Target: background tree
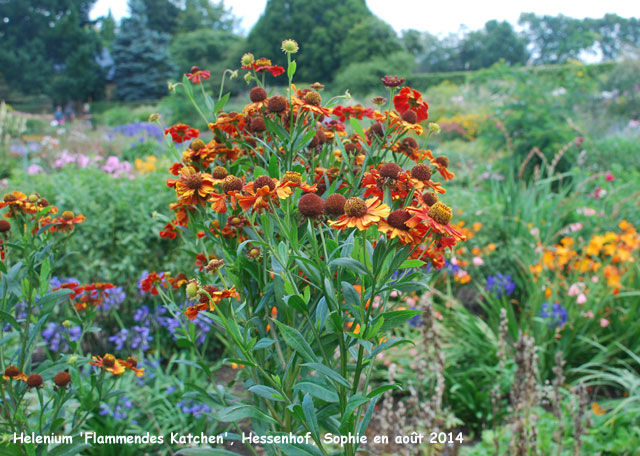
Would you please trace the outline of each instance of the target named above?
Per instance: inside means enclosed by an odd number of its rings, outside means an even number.
[[[100,18],[99,21],[99,35],[102,45],[107,48],[110,49],[113,42],[115,38],[116,28],[116,23],[111,11],[109,9],[108,15]]]
[[[465,69],[474,70],[488,67],[501,60],[509,64],[522,64],[526,63],[528,56],[526,48],[526,40],[515,32],[511,24],[505,21],[499,22],[495,20],[491,20],[486,23],[483,29],[476,31],[472,31],[465,36],[461,44],[460,53],[460,59]]]
[[[147,100],[163,97],[167,92],[167,82],[171,75],[168,48],[170,41],[170,35],[149,29],[144,0],[130,0],[129,5],[131,17],[123,19],[115,40],[113,44],[113,56],[116,68],[114,81],[117,87],[116,95],[119,99],[127,101],[138,100]]]
[[[364,0],[329,0],[310,2],[306,0],[268,0],[265,11],[247,37],[247,50],[257,57],[267,57],[280,64],[284,63],[284,57],[280,48],[281,41],[285,38],[292,38],[299,43],[301,51],[297,56],[300,80],[310,82],[330,82],[340,67],[352,62],[352,55],[342,55],[342,48],[347,36],[355,25],[374,17],[367,7]],[[383,49],[386,44],[378,43]],[[376,22],[367,22],[371,25]]]
[[[215,77],[227,67],[237,68],[238,64],[235,58],[239,52],[238,45],[243,42],[242,38],[228,31],[208,29],[200,29],[189,32],[179,34],[172,40],[169,50],[172,61],[175,65],[176,77],[189,71],[192,66],[196,65],[212,72],[212,77]]]
[[[186,33],[202,29],[208,29],[232,31],[236,24],[236,19],[224,5],[222,1],[215,3],[209,0],[185,0],[184,7],[179,12],[177,19],[177,31],[180,33]]]
[[[543,63],[565,63],[568,58],[577,59],[582,51],[591,49],[595,43],[594,35],[585,21],[561,15],[555,16],[538,16],[533,13],[524,13],[520,16],[519,24],[525,27],[525,33],[532,50],[533,61],[538,64]]]
[[[175,3],[171,0],[143,0],[144,4],[149,28],[158,32],[165,33],[172,35],[176,33],[178,24],[178,16],[181,11]]]
[[[95,59],[101,48],[100,40],[89,19],[88,14],[95,0],[60,0],[56,1],[20,0],[6,0],[0,3],[0,17],[6,18],[0,24],[0,37],[2,41],[0,48],[0,72],[10,88],[29,94],[45,94],[60,101],[75,100],[83,100],[100,97],[104,87],[101,69]]]

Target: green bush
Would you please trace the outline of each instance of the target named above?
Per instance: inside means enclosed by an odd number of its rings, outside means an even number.
[[[174,196],[169,192],[158,191],[164,186],[165,171],[135,176],[135,179],[115,178],[96,168],[86,168],[79,172],[74,168],[68,168],[54,174],[41,174],[30,176],[25,185],[14,181],[13,185],[32,192],[37,191],[56,206],[67,208],[86,217],[86,221],[76,229],[68,247],[69,254],[64,260],[59,270],[60,276],[74,276],[86,281],[105,281],[127,286],[129,290],[134,288],[142,270],[162,270],[178,258],[177,244],[160,238],[158,234],[168,220],[159,214],[168,214],[168,205]]]
[[[405,52],[398,52],[388,56],[374,58],[366,62],[361,62],[350,64],[339,72],[331,86],[334,90],[341,91],[348,88],[351,93],[355,95],[363,96],[375,93],[379,94],[383,93],[384,88],[380,80],[384,76],[389,73],[389,69],[393,68],[393,73],[400,76],[409,74],[414,64],[413,57],[409,54]]]

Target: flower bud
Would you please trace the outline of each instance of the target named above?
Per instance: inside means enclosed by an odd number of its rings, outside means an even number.
[[[194,279],[187,284],[186,289],[187,296],[190,298],[194,298],[197,296],[199,288],[198,284]]]

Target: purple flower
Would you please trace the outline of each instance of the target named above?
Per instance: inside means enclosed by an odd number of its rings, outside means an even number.
[[[104,295],[103,304],[101,307],[104,311],[108,311],[115,308],[119,307],[126,299],[126,294],[122,286],[118,287],[104,290]]]
[[[564,326],[568,319],[568,314],[565,308],[557,302],[552,303],[554,304],[543,303],[539,314],[540,317],[547,320],[550,327],[560,327]]]
[[[488,276],[485,289],[488,291],[493,292],[497,298],[504,296],[511,296],[515,290],[515,283],[513,280],[511,275],[505,275],[498,273],[493,276]]]
[[[205,404],[199,402],[193,401],[182,400],[177,403],[177,405],[183,413],[187,414],[192,415],[196,418],[200,418],[203,414],[207,414],[212,412],[211,408]]]
[[[69,341],[79,341],[82,335],[82,329],[80,326],[76,326],[68,328],[66,326],[52,322],[50,322],[41,334],[45,342],[47,343],[49,350],[56,352],[67,352],[70,348]]]

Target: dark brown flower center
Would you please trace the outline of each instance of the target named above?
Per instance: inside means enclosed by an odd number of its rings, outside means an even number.
[[[425,192],[422,197],[425,204],[429,206],[433,206],[437,201],[438,203],[438,197],[436,193],[432,192]]]
[[[115,365],[116,359],[113,355],[109,354],[106,354],[103,359],[103,365],[104,365],[108,367],[112,367]]]
[[[387,163],[382,165],[380,169],[380,176],[386,178],[390,178],[394,179],[397,178],[402,169],[400,166],[395,163]]]
[[[447,168],[449,165],[449,161],[448,157],[444,156],[440,156],[436,158],[435,157],[435,162],[442,166],[442,167]]]
[[[11,194],[6,194],[3,199],[5,203],[6,202],[13,202],[18,200],[18,199],[15,195]]]
[[[229,174],[225,167],[220,166],[216,166],[213,170],[212,172],[212,176],[216,179],[225,179]]]
[[[27,385],[32,388],[36,388],[41,386],[43,384],[43,380],[41,376],[38,374],[31,374],[27,379]]]
[[[7,377],[12,378],[17,376],[21,373],[20,372],[17,366],[13,365],[9,365],[5,370],[4,375]]]
[[[345,213],[345,204],[347,200],[343,195],[339,194],[331,194],[326,200],[324,206],[324,210],[326,214],[337,216],[341,215]]]
[[[224,180],[222,184],[223,191],[226,193],[233,191],[241,191],[243,187],[242,182],[239,178],[235,177],[236,176],[228,175]]]
[[[195,190],[199,189],[202,185],[203,183],[203,179],[201,175],[196,173],[192,174],[188,174],[188,175],[184,177],[184,184],[190,189]]]
[[[320,105],[322,100],[321,96],[318,92],[314,91],[310,91],[305,94],[304,99],[305,103],[316,106]]]
[[[69,374],[69,373],[63,371],[58,373],[57,373],[54,378],[54,382],[57,386],[61,387],[65,387],[66,386],[71,382],[71,378]]]
[[[190,147],[193,151],[197,152],[201,150],[205,147],[205,144],[203,140],[199,139],[195,139],[191,144]]]
[[[313,193],[308,193],[301,197],[298,204],[298,208],[301,214],[306,217],[313,218],[321,216],[323,214],[324,206],[324,201],[320,197]]]
[[[267,176],[260,176],[255,180],[253,184],[253,188],[254,192],[256,192],[260,189],[266,186],[269,188],[269,191],[273,191],[275,188],[275,183],[272,178],[271,178]]]
[[[411,124],[415,124],[416,123],[418,119],[417,114],[413,111],[409,110],[405,112],[404,112],[401,117],[406,122]]]
[[[285,97],[281,96],[275,96],[270,98],[267,104],[267,107],[270,112],[278,113],[282,112],[286,109],[287,105],[287,101]]]
[[[367,207],[365,202],[363,199],[356,197],[348,199],[345,203],[344,210],[346,215],[350,217],[363,217],[367,212]]]
[[[391,212],[388,217],[387,221],[389,225],[395,228],[403,230],[410,230],[406,223],[412,216],[406,210],[402,209],[398,209]]]
[[[267,97],[267,93],[265,89],[261,87],[254,87],[250,92],[250,98],[252,102],[259,102],[265,100]]]
[[[429,181],[432,175],[432,171],[430,167],[423,163],[422,164],[418,164],[412,168],[411,173],[412,177],[423,182]]]

